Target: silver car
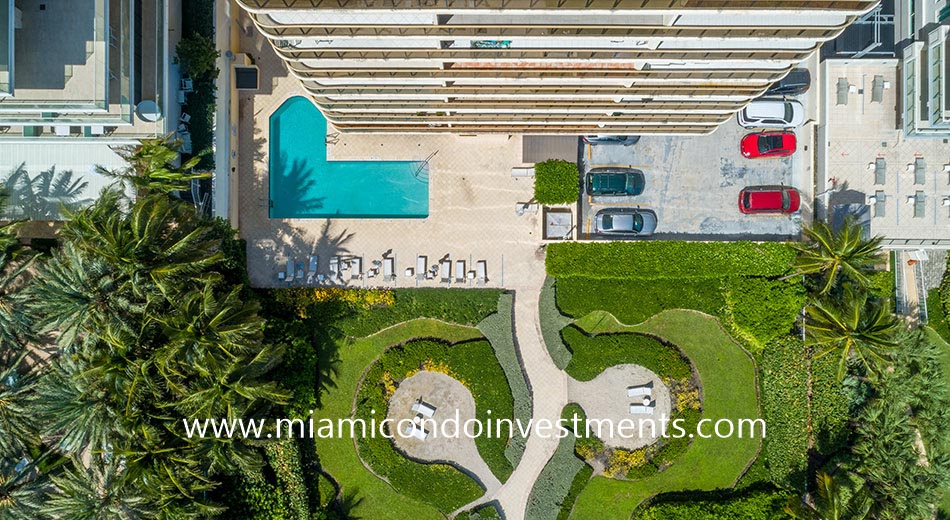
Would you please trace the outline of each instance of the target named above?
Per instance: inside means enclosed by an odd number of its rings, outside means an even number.
[[[638,207],[624,207],[620,208],[606,208],[598,212],[595,217],[595,234],[644,237],[652,235],[655,231],[657,226],[657,216],[652,210],[642,209]]]

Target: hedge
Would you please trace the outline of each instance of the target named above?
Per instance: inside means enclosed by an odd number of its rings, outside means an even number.
[[[776,339],[787,335],[792,329],[805,303],[806,292],[799,276],[786,280],[773,280],[757,277],[733,277],[726,280],[724,293],[726,304],[724,308],[726,321],[730,325],[734,335],[744,340],[753,347],[755,352],[761,352],[765,345]]]
[[[940,298],[940,289],[932,289],[928,291],[926,301],[929,318],[929,326],[941,336],[945,341],[950,342],[950,326],[948,323],[944,306]]]
[[[287,496],[284,490],[271,480],[266,479],[259,471],[255,474],[246,474],[227,476],[222,479],[221,484],[213,493],[220,493],[218,499],[227,509],[226,513],[222,516],[232,520],[262,520],[289,519],[294,517],[292,511],[287,502]]]
[[[843,391],[841,382],[837,378],[839,360],[834,356],[825,356],[818,359],[813,359],[811,367],[811,402],[810,411],[816,450],[825,456],[829,456],[846,447],[850,434],[849,420],[850,420],[848,395]]]
[[[757,276],[774,277],[789,273],[796,252],[782,243],[648,241],[641,242],[577,243],[573,242],[555,243],[547,246],[546,267],[548,274],[559,278],[574,276],[598,279],[674,279],[719,278],[731,276]]]
[[[562,370],[570,363],[571,354],[561,339],[560,331],[572,322],[571,318],[563,315],[558,307],[558,296],[556,292],[554,278],[548,277],[545,281],[539,297],[539,319],[542,336],[550,356],[557,367]]]
[[[534,200],[539,203],[552,205],[576,203],[580,196],[580,178],[577,164],[562,160],[551,159],[535,165]]]
[[[357,393],[356,416],[367,421],[385,416],[388,404],[383,381],[387,378],[397,383],[429,361],[447,366],[453,376],[466,384],[475,399],[477,419],[485,424],[489,417],[496,420],[513,417],[513,408],[510,391],[504,372],[494,357],[491,345],[486,341],[474,341],[452,345],[432,340],[410,341],[387,351],[369,368]],[[446,514],[480,497],[483,489],[473,480],[453,467],[440,464],[426,464],[410,461],[396,451],[390,440],[380,437],[365,436],[357,439],[360,457],[373,471],[382,476],[400,493],[430,504]],[[507,439],[481,436],[475,440],[480,455],[499,480],[504,482],[514,469],[505,454]]]
[[[679,380],[691,378],[692,373],[689,361],[685,359],[676,347],[665,344],[655,338],[637,333],[617,334],[603,334],[590,337],[574,326],[568,326],[562,332],[562,337],[574,356],[565,371],[572,377],[581,381],[590,381],[608,368],[617,365],[630,363],[639,365],[662,377],[668,377]]]
[[[396,289],[392,291],[396,302],[392,306],[374,308],[356,312],[335,322],[334,325],[339,326],[343,333],[352,337],[364,337],[390,326],[409,320],[422,317],[437,319],[458,324],[474,326],[497,310],[498,299],[502,291],[495,289],[457,289],[442,288],[438,289]]]
[[[769,475],[772,482],[781,487],[791,487],[798,490],[804,490],[808,458],[808,434],[807,361],[804,347],[799,338],[790,337],[774,342],[766,347],[761,358],[761,375],[763,413],[767,426],[767,433],[764,442],[764,447]]]
[[[724,500],[715,498],[703,500],[687,498],[683,501],[655,503],[645,508],[638,509],[633,516],[633,520],[769,520],[788,517],[782,510],[790,498],[788,494],[778,491],[756,491]]]
[[[455,517],[456,520],[504,520],[498,508],[493,502],[485,505],[479,506],[470,511],[463,512],[456,516]]]
[[[575,438],[572,434],[561,439],[554,454],[549,460],[536,480],[529,496],[525,516],[525,520],[556,520],[566,502],[578,474],[585,468],[590,468],[575,455]],[[587,479],[591,478],[588,473]]]
[[[609,312],[622,322],[631,325],[640,323],[666,309],[684,308],[697,310],[713,315],[719,315],[725,303],[721,289],[722,282],[718,279],[695,279],[685,283],[681,280],[602,280],[578,277],[566,277],[557,279],[556,288],[557,304],[561,311],[576,318],[580,318],[598,309]]]
[[[265,444],[264,448],[269,464],[273,469],[280,488],[286,498],[287,505],[292,514],[286,518],[294,518],[298,520],[309,520],[311,514],[310,509],[310,502],[301,468],[300,454],[294,439],[270,442]]]
[[[498,301],[498,311],[483,320],[478,327],[492,346],[495,356],[504,372],[510,389],[513,402],[513,417],[527,425],[532,415],[532,406],[531,397],[515,345],[512,324],[513,303],[514,295],[510,293],[503,293]],[[520,461],[525,449],[526,438],[521,436],[516,427],[515,432],[506,449],[506,456],[514,468]]]

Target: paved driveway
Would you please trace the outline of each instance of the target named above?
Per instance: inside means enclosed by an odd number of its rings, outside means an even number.
[[[811,174],[806,175],[805,153],[812,154],[812,147],[802,148],[810,143],[811,129],[798,129],[799,149],[793,156],[779,159],[745,159],[739,153],[739,140],[749,131],[739,127],[734,118],[708,136],[686,137],[644,136],[633,146],[579,144],[579,154],[582,158],[582,171],[599,166],[617,165],[630,166],[642,170],[646,178],[646,187],[642,195],[635,197],[581,197],[581,233],[593,231],[593,216],[600,208],[639,205],[656,211],[659,221],[656,238],[681,239],[772,239],[793,237],[800,233],[800,216],[745,216],[738,211],[738,195],[743,186],[789,184],[802,191],[803,213],[811,213]]]

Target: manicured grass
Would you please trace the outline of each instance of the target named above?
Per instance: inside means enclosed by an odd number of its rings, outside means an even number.
[[[604,316],[588,316],[574,323],[582,328],[590,324],[594,329],[586,332],[637,332],[653,334],[678,346],[689,358],[700,374],[704,400],[703,417],[715,421],[722,418],[737,420],[759,418],[759,409],[756,394],[756,370],[751,357],[726,334],[715,319],[691,311],[674,310],[664,312],[640,325],[626,326]],[[578,497],[572,518],[582,520],[628,519],[635,508],[645,500],[659,493],[693,490],[710,490],[731,488],[758,453],[760,445],[759,438],[704,439],[696,437],[687,452],[669,468],[654,476],[629,483],[596,476]]]
[[[636,333],[587,335],[575,326],[569,326],[562,330],[562,337],[573,355],[565,371],[573,378],[582,381],[591,381],[609,367],[624,364],[637,364],[663,377],[670,377],[677,380],[687,379],[692,375],[689,363],[674,346],[667,345],[652,337]]]
[[[317,424],[321,418],[328,418],[335,423],[338,419],[352,416],[353,400],[363,371],[388,347],[416,338],[437,338],[453,343],[482,338],[481,333],[473,327],[448,324],[429,319],[418,319],[401,324],[369,337],[355,341],[347,341],[341,345],[335,380],[322,396],[323,407],[314,413],[314,420]],[[353,509],[353,516],[361,518],[405,518],[438,520],[445,518],[435,507],[398,493],[391,486],[368,471],[355,452],[353,439],[336,437],[328,439],[316,439],[317,451],[320,455],[324,470],[339,482],[343,496],[355,493],[357,500],[362,499]],[[446,466],[446,472],[458,472],[453,468]]]

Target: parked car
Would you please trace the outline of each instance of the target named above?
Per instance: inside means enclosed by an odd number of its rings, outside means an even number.
[[[629,146],[635,144],[639,141],[640,136],[608,135],[591,135],[582,137],[583,142],[590,144],[621,144],[625,146]]]
[[[742,155],[747,158],[761,158],[782,157],[791,155],[796,151],[797,143],[795,134],[791,132],[762,132],[749,134],[743,137],[740,143],[740,150]]]
[[[804,121],[804,107],[798,101],[790,100],[781,100],[764,99],[753,101],[738,113],[738,125],[748,128],[778,128],[799,127]]]
[[[657,226],[657,218],[655,212],[637,207],[624,207],[622,208],[607,208],[599,211],[595,217],[595,233],[607,235],[630,236],[638,236],[643,237],[652,235],[655,231]]]
[[[782,79],[776,82],[765,92],[764,96],[795,96],[803,94],[809,89],[811,77],[809,70],[804,68],[796,68]]]
[[[793,213],[799,210],[801,199],[799,192],[794,188],[786,186],[751,186],[743,189],[739,195],[739,211],[745,214],[774,213]]]
[[[629,168],[604,167],[590,169],[586,175],[586,190],[588,195],[595,196],[609,195],[634,196],[642,193],[645,186],[645,179],[641,170]]]

